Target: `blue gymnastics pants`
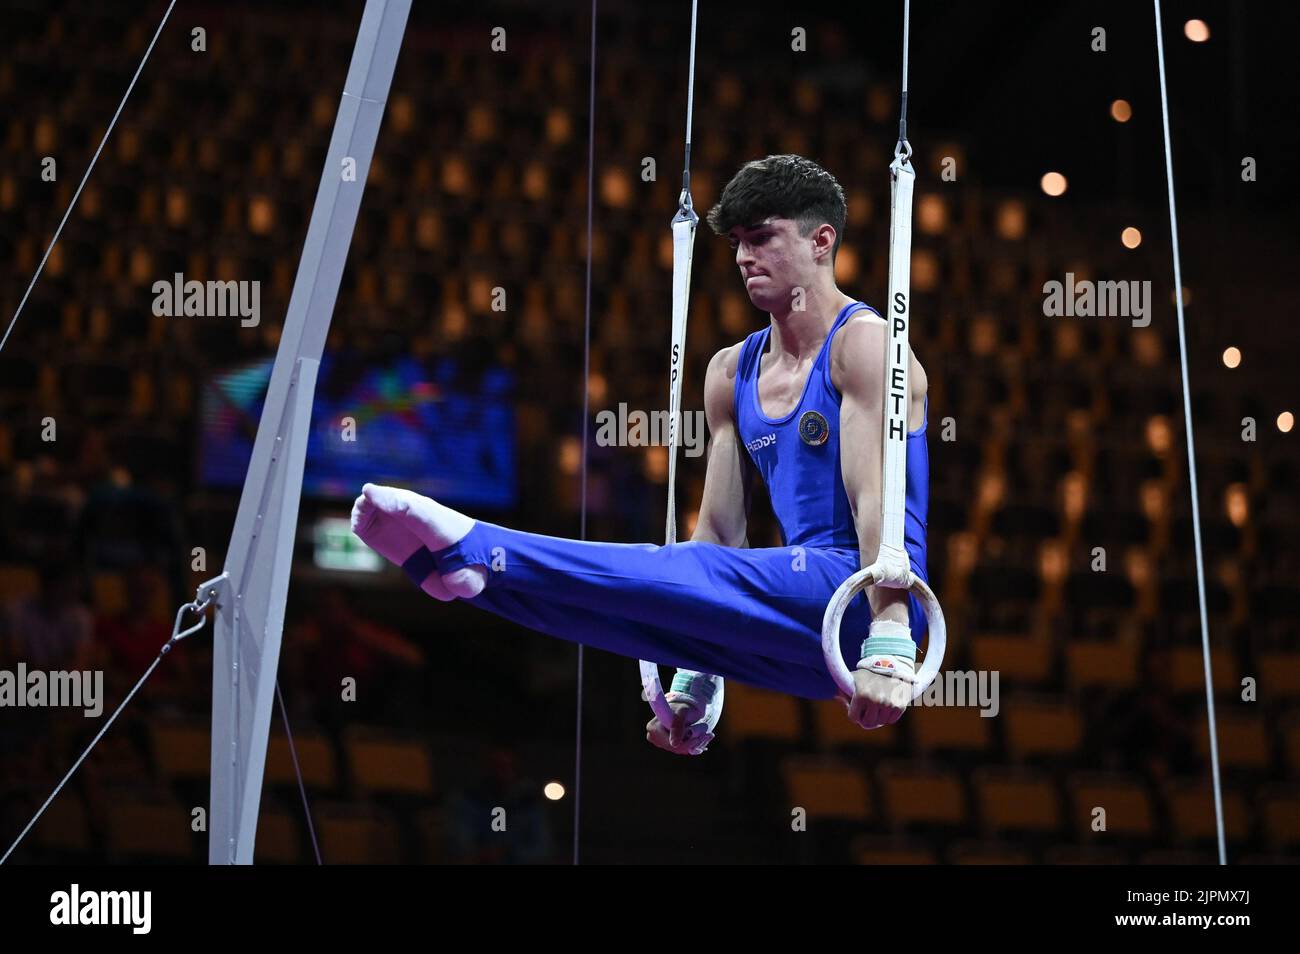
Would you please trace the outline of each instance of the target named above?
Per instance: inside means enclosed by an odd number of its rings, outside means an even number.
[[[837,692],[823,661],[820,633],[825,608],[838,586],[861,566],[857,548],[793,547],[742,549],[695,541],[664,545],[580,541],[519,531],[478,520],[468,534],[454,545],[433,554],[423,547],[402,567],[418,585],[435,569],[442,575],[476,563],[488,568],[485,590],[467,602],[542,633],[636,659],[713,674],[753,686],[811,699],[829,699]],[[841,627],[841,650],[850,670],[857,663],[872,615],[865,594],[858,594],[846,612]],[[914,596],[908,598],[913,640],[920,644],[926,631],[925,614]]]

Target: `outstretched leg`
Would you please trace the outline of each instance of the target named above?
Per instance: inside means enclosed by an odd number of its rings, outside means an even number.
[[[820,628],[827,601],[842,581],[858,568],[858,552],[848,548],[801,548],[736,549],[696,541],[665,546],[578,541],[517,531],[467,517],[405,490],[389,496],[368,484],[365,495],[381,512],[359,535],[364,539],[388,521],[409,531],[383,555],[402,566],[427,591],[431,578],[446,586],[468,571],[483,588],[470,602],[530,628],[623,655],[706,672],[810,698],[829,698],[836,694],[821,657]],[[866,598],[859,596],[845,616],[841,639],[846,658],[855,659],[871,617]],[[914,606],[912,619],[920,621],[919,639],[924,633],[924,615]],[[426,546],[412,548],[411,535]]]

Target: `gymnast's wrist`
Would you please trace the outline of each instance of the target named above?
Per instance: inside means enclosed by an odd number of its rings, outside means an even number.
[[[685,669],[678,669],[673,679],[670,691],[702,708],[706,708],[715,696],[720,677]]]
[[[864,660],[879,655],[888,655],[902,657],[914,665],[916,658],[916,645],[912,638],[909,627],[902,623],[890,620],[872,620],[867,639],[862,643],[860,659]]]

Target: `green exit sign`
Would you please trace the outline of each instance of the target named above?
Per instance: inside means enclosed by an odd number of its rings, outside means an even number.
[[[328,517],[319,519],[314,528],[314,562],[317,567],[330,570],[377,572],[383,568],[384,560],[351,532],[349,518]]]

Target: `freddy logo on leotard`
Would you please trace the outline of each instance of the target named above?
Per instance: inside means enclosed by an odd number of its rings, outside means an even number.
[[[775,433],[771,433],[755,439],[745,444],[747,449],[752,454],[766,447],[775,443],[776,439]]]

